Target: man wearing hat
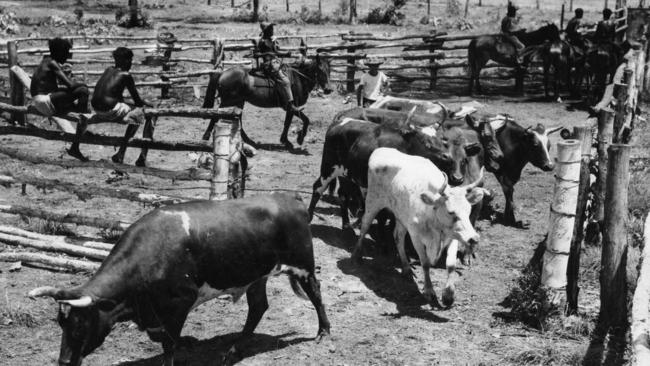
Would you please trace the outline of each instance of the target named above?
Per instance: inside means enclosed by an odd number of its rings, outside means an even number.
[[[279,53],[277,40],[273,35],[275,23],[260,22],[261,32],[259,41],[257,43],[257,51],[262,54],[262,58],[263,62],[261,66],[262,70],[274,79],[280,84],[280,88],[277,89],[281,95],[283,107],[287,110],[296,113],[300,113],[300,108],[295,106],[290,80],[285,72],[281,68],[281,61],[277,54]]]
[[[515,48],[517,62],[521,64],[523,61],[520,56],[520,52],[525,48],[525,45],[520,41],[516,35],[516,33],[524,31],[524,30],[518,26],[519,21],[516,14],[518,8],[511,2],[508,2],[507,14],[504,18],[501,23],[501,31],[504,38],[511,42]]]
[[[383,94],[383,90],[389,87],[389,79],[383,72],[379,71],[379,66],[383,63],[379,60],[374,60],[370,59],[365,63],[369,68],[368,72],[363,74],[360,81],[360,84],[357,90],[357,102],[358,106],[367,107],[376,101]]]

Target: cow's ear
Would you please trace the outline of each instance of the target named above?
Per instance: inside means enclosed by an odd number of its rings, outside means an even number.
[[[115,301],[107,299],[101,299],[96,301],[96,305],[99,310],[104,311],[110,311],[114,309],[117,305]]]
[[[470,191],[466,193],[466,198],[468,201],[472,206],[482,201],[484,196],[484,189],[479,187],[477,187],[470,190]]]
[[[421,193],[420,197],[423,202],[428,205],[433,206],[437,205],[438,201],[443,197],[439,194],[435,194],[427,191],[428,192],[425,192]]]
[[[480,143],[473,143],[465,145],[464,149],[467,156],[473,156],[479,154],[481,150],[481,146]]]

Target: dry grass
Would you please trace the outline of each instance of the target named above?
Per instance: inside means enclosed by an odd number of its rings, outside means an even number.
[[[27,230],[42,234],[51,235],[76,236],[76,234],[74,231],[64,224],[56,221],[40,219],[36,218],[24,217],[23,220],[26,224],[26,230]]]
[[[573,366],[581,365],[582,359],[584,353],[582,347],[575,347],[571,348],[565,347],[558,347],[556,339],[550,338],[540,339],[530,342],[525,341],[513,343],[513,347],[505,356],[505,360],[508,364],[524,366]]]

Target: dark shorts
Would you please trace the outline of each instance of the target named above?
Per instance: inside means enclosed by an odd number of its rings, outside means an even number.
[[[376,100],[369,99],[364,97],[363,99],[362,106],[365,108],[369,107],[372,104],[376,102]]]

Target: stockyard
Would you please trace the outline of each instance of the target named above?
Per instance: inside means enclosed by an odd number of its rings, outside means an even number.
[[[473,226],[480,237],[473,253],[455,263],[456,283],[454,304],[442,307],[422,295],[425,282],[419,255],[407,249],[414,277],[405,276],[391,233],[383,236],[375,223],[366,237],[361,261],[351,260],[360,227],[341,229],[340,198],[326,189],[310,223],[316,276],[330,327],[329,335],[315,337],[320,330],[315,306],[295,295],[284,274],[267,278],[268,306],[252,337],[239,342],[251,300],[223,294],[191,310],[178,338],[163,330],[163,337],[172,337],[175,365],[261,364],[394,365],[648,365],[650,270],[642,259],[649,234],[650,129],[647,123],[648,70],[645,1],[609,1],[617,31],[616,41],[632,44],[604,91],[586,82],[578,98],[561,85],[559,95],[545,95],[542,60],[532,60],[523,79],[523,91],[515,89],[514,70],[491,61],[481,73],[482,91],[469,94],[468,44],[477,36],[497,34],[507,9],[507,0],[361,1],[271,0],[251,1],[238,0],[0,1],[0,358],[5,365],[75,364],[63,353],[61,325],[78,314],[105,314],[116,306],[94,297],[90,306],[58,296],[28,296],[30,291],[47,285],[70,290],[89,281],[104,258],[126,253],[115,247],[127,227],[154,209],[172,210],[179,201],[238,199],[281,193],[299,197],[306,209],[321,171],[326,132],[340,112],[356,107],[356,86],[371,58],[383,61],[379,69],[391,78],[387,95],[406,104],[404,119],[428,118],[410,110],[420,102],[437,108],[433,123],[466,123],[451,112],[470,111],[476,120],[501,115],[549,140],[551,171],[527,163],[514,187],[515,223],[506,220],[504,193],[494,173],[483,174],[484,208]],[[80,116],[75,113],[46,118],[32,108],[28,83],[53,37],[72,38],[72,78],[89,86],[91,93],[104,69],[112,64],[111,52],[122,45],[134,51],[132,73],[141,96],[152,105],[144,111],[157,119],[153,136],[141,137],[142,126],[130,143],[122,164],[110,161],[128,126],[116,123],[92,123],[80,146],[89,161],[83,162],[67,155]],[[302,120],[294,116],[288,135],[289,144],[279,142],[286,112],[279,108],[258,108],[247,102],[242,110],[216,103],[213,109],[202,108],[211,75],[235,67],[256,67],[252,40],[260,37],[260,21],[276,23],[275,34],[288,62],[297,59],[329,63],[329,85],[315,85],[302,111],[311,120],[301,145]],[[125,321],[116,322],[102,344],[82,359],[84,365],[168,365],[162,346],[135,323],[132,312]],[[607,1],[522,1],[516,1],[520,26],[530,31],[552,24],[565,26],[576,8],[584,8],[584,19],[595,26]],[[148,232],[130,245],[157,245],[153,251],[134,250],[121,259],[152,273],[124,276],[114,272],[113,281],[136,287],[135,282],[170,264],[161,251],[172,250],[146,238],[159,232],[192,232],[193,215],[186,227],[142,227]],[[441,299],[448,276],[444,256],[430,272],[434,290]],[[217,259],[219,263],[236,262],[242,276],[259,265],[241,255]],[[146,314],[163,318],[171,296],[159,295]],[[135,166],[142,147],[150,147],[145,167]],[[204,135],[211,117],[220,116],[213,133]],[[258,230],[255,224],[231,219],[232,225]],[[241,129],[255,142],[255,149],[242,142]],[[96,332],[97,316],[90,316],[88,332]],[[81,331],[71,332],[63,343],[73,344]],[[319,74],[304,76],[319,84]],[[367,115],[392,112],[367,109]]]

